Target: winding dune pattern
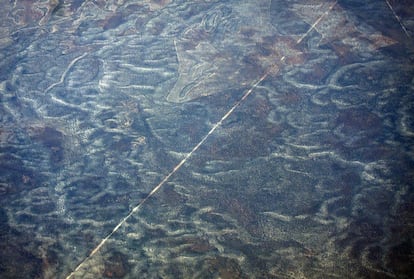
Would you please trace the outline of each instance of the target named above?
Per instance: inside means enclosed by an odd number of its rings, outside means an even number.
[[[413,53],[414,7],[409,1],[332,1],[328,0],[290,1],[283,0],[211,1],[131,1],[3,1],[0,13],[0,247],[0,278],[114,278],[322,278],[412,278],[413,272],[413,138],[414,134]],[[133,210],[218,123],[217,128],[192,155],[138,211]],[[97,246],[115,227],[117,231],[96,251]],[[250,94],[221,122],[230,110],[250,90]],[[117,226],[132,210],[132,214],[121,226]]]

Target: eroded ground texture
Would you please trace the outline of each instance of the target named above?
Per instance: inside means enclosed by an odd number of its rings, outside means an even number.
[[[411,0],[357,0],[268,0],[222,1],[218,0],[70,1],[59,0],[17,1],[0,0],[0,278],[413,278],[414,270],[414,149],[414,6]],[[173,174],[159,184],[174,169]]]

